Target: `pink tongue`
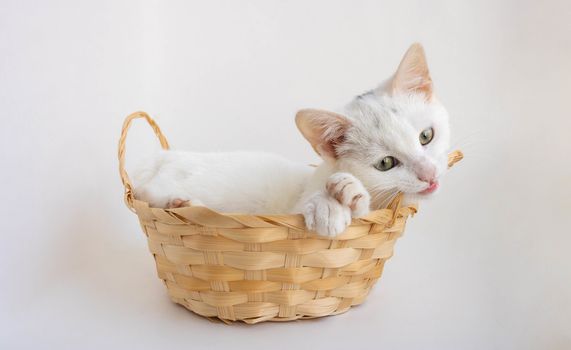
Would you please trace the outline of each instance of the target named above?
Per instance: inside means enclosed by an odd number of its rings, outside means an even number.
[[[427,194],[431,193],[437,189],[439,185],[439,183],[437,182],[432,182],[429,187],[419,193],[423,194]]]

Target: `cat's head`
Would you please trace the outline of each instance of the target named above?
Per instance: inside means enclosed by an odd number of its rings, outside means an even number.
[[[447,171],[447,158],[450,135],[448,119],[448,113],[435,96],[423,48],[420,44],[413,44],[405,54],[395,74],[387,81],[377,88],[355,98],[339,113],[310,109],[302,110],[297,113],[296,124],[304,136],[325,161],[333,165],[336,171],[348,172],[360,179],[371,194],[373,208],[384,207],[397,192],[404,192],[410,201],[430,196],[438,190],[440,177]]]

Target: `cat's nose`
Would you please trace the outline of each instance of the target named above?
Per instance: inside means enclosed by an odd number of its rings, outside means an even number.
[[[420,165],[416,170],[417,178],[421,181],[429,183],[434,183],[436,179],[436,170],[435,168],[432,164],[426,163],[422,164],[420,164]]]

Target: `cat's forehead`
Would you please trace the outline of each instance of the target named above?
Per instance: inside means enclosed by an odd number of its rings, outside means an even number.
[[[433,113],[433,104],[427,103],[423,95],[417,94],[405,94],[393,96],[385,95],[379,96],[373,93],[358,96],[350,105],[351,114],[356,114],[355,117],[364,117],[363,122],[378,120],[390,124],[409,124],[413,126],[428,123]]]
[[[352,119],[355,130],[364,136],[369,136],[377,139],[381,138],[382,143],[393,144],[396,139],[408,138],[409,134],[412,132],[416,133],[417,129],[426,127],[432,123],[431,116],[432,112],[430,106],[421,99],[414,95],[395,98],[371,97],[362,95],[355,99],[348,107],[347,112],[348,116]]]
[[[382,153],[400,154],[412,156],[420,150],[418,139],[419,132],[426,128],[439,124],[438,118],[433,106],[425,101],[424,97],[417,95],[389,96],[379,96],[372,93],[368,93],[357,97],[354,101],[347,106],[345,112],[352,120],[353,127],[347,136],[348,146],[347,152],[358,153],[362,156],[375,157]]]

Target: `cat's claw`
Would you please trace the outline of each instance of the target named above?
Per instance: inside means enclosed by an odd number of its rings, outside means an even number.
[[[335,173],[330,176],[326,184],[326,189],[330,196],[336,199],[342,205],[350,208],[353,217],[361,217],[369,213],[370,209],[370,196],[368,192],[360,181],[352,175],[347,173]]]
[[[334,198],[324,192],[317,193],[306,202],[303,213],[305,219],[306,227],[310,230],[317,232],[320,236],[334,237],[342,233],[351,222],[351,209],[348,207],[341,204]]]

